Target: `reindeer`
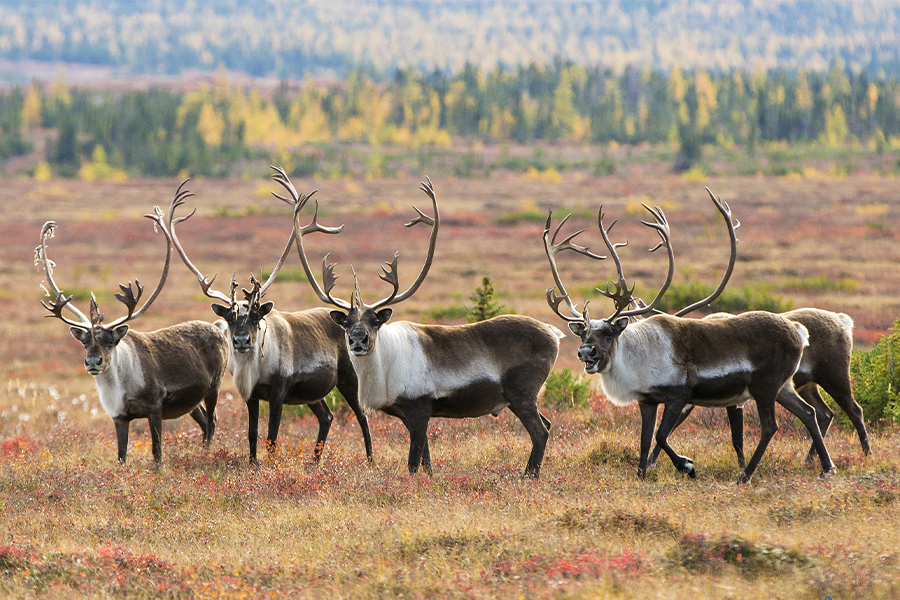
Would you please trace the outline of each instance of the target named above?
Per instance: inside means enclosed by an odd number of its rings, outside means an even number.
[[[815,419],[815,412],[795,391],[792,380],[808,341],[808,332],[803,325],[770,313],[754,311],[726,319],[704,321],[659,314],[630,323],[628,319],[643,317],[652,313],[670,284],[674,273],[674,258],[668,223],[662,210],[645,206],[653,217],[653,222],[642,222],[657,232],[661,240],[650,252],[666,247],[670,266],[666,279],[651,304],[630,310],[624,310],[634,299],[624,277],[616,249],[625,244],[611,244],[608,235],[613,225],[604,229],[602,206],[598,215],[598,223],[605,243],[617,265],[618,277],[613,290],[597,290],[614,301],[615,312],[604,320],[590,320],[586,303],[580,313],[562,285],[555,260],[556,252],[569,249],[584,254],[588,249],[570,243],[577,233],[556,244],[561,224],[549,240],[551,213],[544,231],[544,242],[556,286],[547,289],[547,303],[583,342],[577,353],[587,373],[599,373],[603,391],[611,401],[620,406],[638,402],[642,416],[641,449],[638,477],[645,478],[658,404],[664,404],[662,420],[656,434],[656,441],[669,456],[678,471],[696,477],[692,459],[678,455],[667,443],[667,436],[683,408],[689,403],[701,406],[733,406],[752,398],[757,402],[761,425],[760,443],[739,478],[740,483],[749,481],[777,428],[773,404],[777,401],[799,417],[810,433],[821,461],[823,475],[835,472]],[[559,312],[564,301],[570,314]]]
[[[389,323],[393,305],[411,297],[423,282],[432,264],[440,222],[436,196],[430,180],[419,187],[432,200],[434,217],[429,217],[414,207],[418,215],[406,228],[422,222],[432,227],[425,265],[409,288],[400,294],[397,270],[398,252],[378,276],[394,288],[388,296],[371,305],[364,304],[354,271],[355,290],[350,302],[333,296],[331,292],[335,284],[334,265],[323,260],[323,291],[312,273],[303,248],[303,236],[323,229],[314,224],[300,227],[299,209],[295,209],[294,233],[302,265],[313,290],[322,301],[336,306],[330,317],[344,329],[351,360],[359,378],[360,404],[366,412],[380,410],[401,419],[410,434],[409,473],[416,473],[421,465],[428,475],[433,474],[427,442],[427,425],[432,417],[469,418],[498,413],[507,406],[519,418],[532,439],[532,449],[523,477],[538,478],[551,424],[537,409],[538,394],[557,357],[559,340],[564,335],[557,329],[526,316],[504,315],[473,324],[450,326],[416,324],[404,321]]]
[[[852,335],[853,321],[848,315],[814,308],[801,308],[780,314],[807,327],[810,337],[809,346],[804,349],[800,364],[793,377],[793,383],[800,396],[814,408],[821,435],[825,436],[834,417],[834,412],[824,401],[819,393],[818,386],[823,388],[847,414],[856,429],[864,454],[869,455],[871,450],[861,408],[852,395],[849,367],[852,354]],[[743,413],[741,405],[728,408],[728,416],[734,445],[740,466],[744,467],[743,439]],[[673,429],[678,427],[692,412],[694,405],[688,404],[674,423]],[[727,318],[733,316],[727,313],[715,313],[704,318],[708,320]],[[804,462],[810,462],[816,457],[816,447],[812,444]],[[657,444],[650,455],[650,465],[654,463],[661,449]],[[677,315],[686,314],[683,309]]]
[[[231,340],[228,364],[236,387],[248,410],[248,435],[250,463],[256,466],[259,411],[259,400],[269,402],[267,449],[275,450],[284,405],[307,405],[318,419],[319,427],[313,458],[318,463],[334,417],[323,398],[335,387],[339,390],[356,416],[362,432],[367,458],[371,463],[373,452],[367,418],[357,402],[357,380],[344,343],[342,330],[330,318],[328,309],[319,308],[295,312],[282,312],[274,309],[274,303],[261,301],[275,279],[294,243],[293,231],[274,269],[264,283],[251,276],[251,290],[243,289],[244,300],[236,300],[235,295],[238,286],[232,277],[230,296],[211,288],[216,276],[207,279],[191,262],[177,237],[175,225],[190,218],[197,210],[173,220],[174,210],[185,201],[175,198],[163,226],[184,263],[196,277],[205,296],[223,303],[212,303],[212,309],[223,321],[217,321],[226,329]],[[273,178],[291,193],[291,199],[272,194],[299,212],[314,193],[299,195],[281,168],[272,167],[276,172]],[[313,223],[323,232],[337,234],[343,227],[330,228],[317,225],[317,205]]]
[[[171,255],[171,240],[167,239],[167,254],[162,274],[156,288],[140,309],[135,311],[144,287],[135,279],[136,293],[130,281],[115,298],[127,306],[127,315],[106,325],[92,294],[89,317],[71,304],[72,296],[65,296],[55,283],[52,272],[54,264],[47,255],[47,242],[54,234],[56,223],[49,220],[41,229],[41,242],[35,251],[35,263],[43,266],[52,300],[41,304],[55,317],[70,325],[71,335],[85,345],[85,368],[94,378],[101,404],[115,424],[119,463],[125,463],[127,451],[130,421],[147,417],[151,434],[153,459],[158,466],[161,460],[161,431],[163,419],[173,419],[188,413],[201,426],[206,447],[210,445],[215,431],[218,391],[228,358],[227,343],[219,328],[207,322],[192,321],[145,333],[130,330],[126,323],[140,317],[158,296],[166,281]],[[154,215],[144,215],[160,224],[166,219],[158,206]],[[190,195],[182,183],[176,193],[176,200]],[[62,314],[64,307],[76,317],[73,321]]]

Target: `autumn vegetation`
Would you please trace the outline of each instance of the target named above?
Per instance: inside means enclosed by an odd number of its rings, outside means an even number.
[[[316,420],[300,409],[285,413],[276,455],[262,454],[259,469],[248,467],[245,411],[227,375],[219,401],[219,424],[211,451],[203,452],[200,429],[188,418],[164,422],[163,467],[154,470],[146,422],[133,422],[128,464],[116,465],[114,430],[82,365],[83,351],[59,322],[42,317],[40,273],[30,262],[44,220],[60,224],[51,245],[57,282],[83,304],[93,290],[104,312],[116,314],[116,282],[156,280],[165,241],[141,215],[169,199],[180,180],[131,178],[121,180],[7,178],[3,182],[4,211],[0,220],[1,357],[5,382],[0,399],[0,595],[13,598],[130,597],[358,597],[513,598],[661,597],[890,598],[900,591],[900,556],[896,548],[900,491],[900,431],[888,418],[871,423],[873,456],[863,457],[853,430],[838,421],[825,439],[839,473],[822,481],[816,467],[801,464],[809,444],[802,426],[783,410],[777,413],[780,427],[751,485],[734,485],[738,471],[723,410],[698,410],[671,441],[697,464],[698,480],[684,480],[664,458],[644,482],[636,480],[639,421],[637,410],[612,407],[577,365],[575,338],[566,338],[541,406],[554,424],[540,481],[519,479],[530,446],[528,437],[512,414],[461,421],[434,419],[429,433],[435,476],[406,474],[407,433],[398,420],[379,414],[370,419],[377,463],[368,466],[356,420],[339,409],[319,467],[311,462]],[[642,295],[663,280],[660,258],[646,252],[655,243],[639,223],[641,202],[662,205],[670,221],[677,264],[675,284],[685,298],[717,281],[728,255],[726,232],[701,186],[707,185],[729,203],[739,221],[739,261],[728,290],[749,302],[772,300],[785,308],[811,305],[849,313],[856,322],[855,346],[883,368],[867,385],[874,391],[891,390],[887,337],[899,312],[895,180],[877,172],[838,173],[821,161],[808,160],[797,174],[705,176],[672,173],[669,160],[627,160],[611,176],[564,170],[555,181],[499,169],[482,178],[433,177],[443,216],[433,271],[415,297],[397,307],[397,320],[464,322],[468,312],[501,308],[556,324],[543,296],[551,281],[540,241],[548,203],[558,213],[573,212],[572,228],[586,228],[581,241],[600,248],[596,209],[620,220],[613,232],[631,242],[619,252]],[[323,224],[345,223],[344,233],[307,243],[312,261],[330,251],[346,287],[352,262],[364,289],[380,289],[376,266],[400,249],[402,266],[424,252],[428,234],[400,226],[411,216],[418,178],[399,174],[396,178],[330,179],[320,176],[292,177],[299,191],[318,189]],[[198,213],[180,228],[180,238],[203,271],[241,277],[272,266],[291,228],[291,216],[269,195],[271,180],[198,177],[190,183]],[[168,285],[135,328],[149,330],[192,318],[214,318],[192,275],[174,264]],[[604,300],[591,294],[616,272],[609,264],[561,256],[559,266],[573,293],[594,297],[591,310],[603,313]],[[317,304],[294,256],[266,296],[283,311]],[[752,445],[759,428],[751,405],[745,434]]]

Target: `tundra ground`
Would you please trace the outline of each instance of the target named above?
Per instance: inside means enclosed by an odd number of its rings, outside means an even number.
[[[801,464],[809,443],[797,422],[780,410],[780,427],[750,486],[733,485],[738,472],[723,411],[701,410],[671,439],[675,449],[694,458],[699,478],[686,481],[664,456],[643,483],[635,479],[640,418],[635,409],[616,409],[595,392],[586,411],[546,411],[554,425],[540,481],[520,481],[531,442],[512,414],[465,421],[433,420],[429,429],[435,476],[406,474],[407,433],[397,420],[379,414],[370,419],[377,464],[366,465],[361,436],[353,416],[338,415],[319,466],[311,464],[316,421],[301,410],[285,414],[278,451],[254,470],[247,465],[246,412],[226,374],[219,405],[219,424],[211,452],[203,452],[200,429],[188,418],[164,422],[163,467],[153,470],[146,422],[133,422],[128,465],[115,464],[115,432],[82,365],[83,351],[61,322],[43,317],[39,273],[30,263],[43,221],[57,220],[59,228],[49,247],[57,282],[84,307],[92,289],[110,320],[119,314],[116,283],[137,277],[151,288],[159,272],[165,243],[142,214],[168,202],[179,181],[139,180],[115,183],[7,180],[0,191],[0,357],[6,384],[0,395],[0,595],[11,597],[448,597],[657,597],[890,598],[900,596],[900,518],[900,432],[896,427],[872,432],[873,456],[864,458],[853,432],[837,424],[825,439],[839,473],[821,481],[817,466]],[[646,254],[654,235],[640,226],[641,202],[661,205],[670,219],[678,281],[716,282],[729,256],[725,228],[702,188],[707,185],[729,203],[739,221],[739,262],[730,286],[759,285],[794,304],[847,312],[855,319],[857,347],[873,344],[900,314],[896,181],[882,177],[733,178],[695,182],[668,175],[627,173],[602,179],[578,176],[555,183],[502,173],[483,180],[435,180],[443,221],[434,267],[418,294],[395,310],[396,319],[442,321],[459,312],[487,272],[508,309],[561,326],[543,300],[551,281],[540,241],[546,204],[553,203],[555,219],[575,212],[570,230],[588,229],[578,241],[602,251],[595,213],[602,202],[608,220],[620,219],[612,237],[631,241],[620,253],[628,276],[649,294],[664,277],[665,257]],[[399,249],[401,287],[423,259],[428,231],[400,226],[428,204],[413,178],[366,182],[294,180],[300,192],[318,187],[323,225],[347,224],[341,235],[307,237],[312,263],[331,250],[343,297],[349,294],[351,262],[360,276],[364,298],[381,297],[387,287],[376,279],[377,265]],[[180,226],[181,239],[197,265],[227,290],[229,275],[271,269],[290,232],[290,217],[268,191],[278,189],[268,181],[192,180],[198,214]],[[145,331],[192,318],[213,320],[209,303],[183,265],[173,262],[168,285],[136,328]],[[282,311],[317,305],[293,255],[267,296]],[[582,295],[614,276],[614,266],[562,255],[558,261],[570,290]],[[577,369],[575,338],[564,339],[557,367]],[[753,450],[759,427],[749,410],[746,447]],[[597,297],[591,306],[599,317],[609,308]]]

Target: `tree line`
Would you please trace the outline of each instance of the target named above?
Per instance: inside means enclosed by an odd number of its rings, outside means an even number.
[[[486,72],[470,64],[454,74],[398,69],[388,83],[378,82],[359,70],[334,83],[284,82],[269,95],[219,76],[195,92],[163,87],[123,91],[67,86],[62,80],[45,87],[38,84],[10,89],[0,95],[0,160],[32,152],[42,132],[47,140],[41,168],[63,176],[101,177],[122,174],[165,176],[186,172],[209,175],[234,174],[236,166],[258,158],[291,166],[299,173],[344,174],[352,172],[348,157],[351,148],[365,148],[365,173],[383,176],[386,150],[408,152],[448,148],[454,139],[482,140],[489,143],[565,142],[570,143],[667,144],[680,149],[675,167],[686,168],[699,158],[704,146],[744,146],[751,154],[762,142],[813,143],[832,149],[855,143],[881,152],[900,145],[900,79],[872,78],[863,71],[851,72],[837,60],[824,72],[774,70],[717,74],[700,69],[663,72],[631,67],[619,72],[558,61],[546,68],[535,64],[511,70],[499,67]],[[511,159],[501,166],[514,169],[523,166]]]
[[[201,2],[110,0],[64,0],[44,1],[0,0],[0,59],[79,63],[115,68],[127,73],[180,73],[187,69],[213,70],[220,67],[258,76],[299,79],[307,75],[346,77],[353,66],[366,65],[384,74],[400,66],[457,71],[468,61],[487,69],[499,63],[511,68],[533,62],[547,66],[557,55],[580,64],[648,66],[668,71],[675,65],[692,65],[715,71],[802,66],[823,71],[834,56],[871,73],[897,73],[900,66],[900,3],[896,0],[818,0],[814,2],[693,0],[640,2],[613,0],[568,0],[564,2],[477,0],[435,2],[431,0],[355,0],[335,3],[312,0],[212,0]]]

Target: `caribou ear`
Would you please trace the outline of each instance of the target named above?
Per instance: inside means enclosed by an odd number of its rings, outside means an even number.
[[[329,313],[332,320],[339,326],[344,327],[346,323],[348,314],[339,310],[333,310]]]
[[[577,321],[573,321],[568,323],[569,328],[573,333],[579,337],[583,337],[582,336],[585,330],[585,326],[583,322]]]
[[[630,318],[626,317],[621,317],[615,321],[611,324],[614,332],[617,335],[621,334],[628,324]]]
[[[392,308],[384,308],[376,313],[376,316],[380,326],[388,322],[392,315]]]
[[[218,303],[212,303],[211,307],[214,313],[218,316],[227,319],[227,317],[230,312],[230,308]]]
[[[129,325],[121,325],[113,330],[113,334],[114,344],[118,344],[121,340],[127,333],[129,329]]]
[[[82,343],[86,343],[86,341],[89,336],[88,330],[78,327],[72,326],[69,330],[74,338]]]
[[[260,317],[263,317],[270,313],[274,306],[273,302],[270,301],[263,304],[259,307],[259,313]]]

